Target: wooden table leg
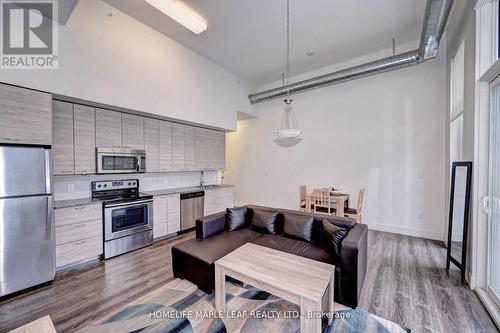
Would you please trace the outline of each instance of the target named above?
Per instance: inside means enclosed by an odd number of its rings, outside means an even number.
[[[321,300],[313,301],[308,299],[302,298],[301,301],[301,317],[302,315],[301,322],[301,333],[321,333],[322,329],[321,306]]]
[[[336,216],[344,217],[344,202],[345,198],[341,198],[336,200]]]
[[[215,264],[215,307],[216,311],[221,311],[225,312],[226,311],[225,306],[225,293],[225,276],[224,269],[221,267],[216,263]]]
[[[335,310],[334,292],[335,286],[334,280],[335,278],[335,271],[333,271],[331,277],[329,287],[329,310],[328,310],[330,313],[328,318],[328,324],[331,324],[333,319],[333,313]]]

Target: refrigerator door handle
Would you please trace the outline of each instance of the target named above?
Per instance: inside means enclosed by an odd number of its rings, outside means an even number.
[[[48,194],[52,193],[52,188],[51,190],[52,185],[51,178],[52,180],[51,160],[50,150],[46,149],[48,150],[45,150],[45,161],[46,181],[46,193]]]
[[[46,226],[46,239],[49,240],[52,238],[52,234],[53,216],[53,196],[51,195],[47,197],[47,207]]]

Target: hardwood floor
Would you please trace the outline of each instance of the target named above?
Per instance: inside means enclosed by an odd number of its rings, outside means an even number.
[[[457,270],[452,271],[449,277],[444,269],[445,265],[446,250],[439,242],[374,231],[369,231],[369,248],[368,269],[359,307],[379,316],[407,326],[418,332],[496,332],[498,331],[474,292],[460,285],[460,276]],[[171,259],[170,249],[173,244],[188,238],[195,237],[193,232],[174,239],[161,242],[149,247],[108,260],[83,265],[78,268],[57,275],[56,279],[52,284],[12,297],[0,301],[0,332],[4,332],[46,315],[50,315],[58,332],[70,332],[108,314],[121,305],[126,304],[172,280]]]
[[[0,332],[5,332],[49,314],[58,332],[71,332],[100,317],[114,310],[119,306],[126,304],[172,280],[171,248],[173,244],[189,238],[194,237],[194,231],[174,239],[163,241],[146,248],[142,249],[104,261],[86,264],[72,270],[57,274],[55,281],[51,284],[14,297],[10,297],[0,301]]]
[[[498,331],[475,292],[460,284],[460,272],[454,268],[450,272],[449,277],[445,269],[446,249],[443,243],[424,239],[374,231],[370,231],[368,241],[368,268],[361,297],[359,307],[379,316],[404,325],[419,333],[432,332],[494,332]]]

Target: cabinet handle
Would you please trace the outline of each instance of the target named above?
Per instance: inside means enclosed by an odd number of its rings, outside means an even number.
[[[86,206],[79,206],[81,207],[76,207],[73,209],[78,210],[82,210],[86,209]]]
[[[88,241],[84,240],[82,241],[80,241],[73,244],[77,245],[81,245],[87,242]]]
[[[4,140],[8,141],[12,141],[19,142],[20,140],[21,139],[10,138],[6,137],[3,137]]]
[[[78,224],[74,225],[75,228],[79,228],[84,227],[87,225],[85,224]]]

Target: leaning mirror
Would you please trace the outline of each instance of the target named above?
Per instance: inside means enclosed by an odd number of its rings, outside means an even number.
[[[461,270],[461,282],[465,284],[466,257],[467,247],[467,240],[469,216],[470,192],[472,169],[472,162],[453,162],[452,167],[450,201],[447,256],[446,267],[448,272],[450,267],[450,261]]]

